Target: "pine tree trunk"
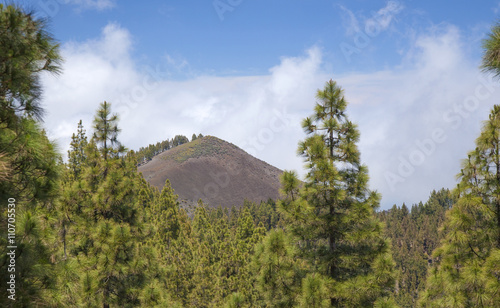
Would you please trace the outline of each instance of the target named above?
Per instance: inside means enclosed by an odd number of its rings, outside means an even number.
[[[330,235],[329,238],[329,246],[330,254],[333,254],[336,248],[335,237],[334,233],[335,231],[336,230],[332,230]],[[331,263],[330,266],[330,277],[333,278],[334,278],[335,272],[335,263]],[[333,220],[334,210],[334,206],[332,205],[331,204],[329,208],[330,212],[330,216]]]
[[[496,206],[496,210],[497,228],[497,243],[496,245],[499,250],[500,248],[500,195],[499,197],[497,197]]]
[[[65,261],[67,259],[66,244],[66,228],[64,222],[63,225],[63,234],[62,232],[63,242],[64,258]]]
[[[103,295],[104,299],[103,300],[103,308],[109,308],[108,300],[109,294],[108,289],[107,291],[107,286],[104,290]]]
[[[107,136],[107,119],[105,116],[104,121],[104,134],[103,132],[104,138],[104,159],[106,162],[107,158]]]
[[[496,245],[499,250],[500,248],[500,196],[497,195],[496,200],[496,209],[497,229],[497,243]],[[500,185],[500,167],[499,144],[495,144],[496,156],[496,177],[497,185]]]

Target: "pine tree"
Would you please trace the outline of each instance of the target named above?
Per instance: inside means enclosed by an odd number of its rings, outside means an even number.
[[[388,296],[392,291],[394,280],[393,262],[390,253],[390,245],[383,235],[383,226],[374,216],[374,210],[378,205],[380,196],[368,189],[368,172],[366,167],[360,163],[360,155],[356,145],[359,135],[356,125],[349,121],[345,113],[347,103],[343,95],[343,90],[331,79],[322,90],[318,90],[314,116],[304,119],[302,125],[308,136],[299,146],[298,152],[305,159],[308,172],[303,187],[294,172],[285,172],[282,178],[283,191],[286,197],[280,205],[289,222],[288,226],[297,238],[300,253],[308,262],[311,272],[322,275],[320,279],[329,287],[328,295],[331,306],[351,307],[373,305],[378,299]]]
[[[32,12],[27,12],[15,5],[8,5],[0,4],[0,25],[2,29],[0,33],[0,86],[0,123],[9,128],[13,128],[19,124],[19,117],[41,120],[43,115],[43,110],[40,105],[41,93],[40,75],[44,72],[48,72],[56,74],[60,72],[61,57],[59,53],[59,46],[47,30],[48,25],[45,20],[36,18]]]
[[[0,74],[0,152],[3,168],[4,178],[0,183],[0,197],[4,200],[14,196],[20,201],[33,201],[39,198],[49,198],[54,197],[48,194],[55,191],[57,172],[55,166],[58,158],[55,149],[55,145],[47,139],[45,132],[41,128],[38,121],[42,119],[43,111],[40,102],[42,91],[40,84],[40,75],[45,72],[57,74],[60,70],[61,59],[58,46],[48,31],[46,22],[35,17],[17,6],[0,4]]]
[[[49,223],[54,217],[52,211],[56,197],[60,171],[55,144],[50,141],[39,124],[43,114],[43,109],[40,105],[42,90],[40,83],[40,75],[47,72],[56,74],[60,69],[60,58],[58,45],[47,30],[47,23],[15,5],[0,4],[0,195],[2,202],[0,208],[0,276],[3,281],[10,281],[10,274],[15,274],[16,286],[15,301],[8,298],[7,286],[0,289],[0,307],[25,307],[35,303],[49,306],[51,294],[55,289],[54,283],[55,279],[54,267],[51,257],[54,234]],[[9,263],[7,246],[16,246],[16,273],[10,272],[6,269]],[[8,219],[9,215],[15,214],[16,235],[14,243],[7,241]],[[8,207],[8,203],[17,205]]]
[[[500,53],[499,55],[500,47],[500,23],[496,23],[491,29],[491,31],[483,41],[482,46],[484,50],[481,66],[482,70],[485,72],[493,74],[496,77],[500,77]]]
[[[439,229],[445,217],[445,213],[455,201],[452,195],[448,189],[442,189],[438,191],[432,191],[430,197],[425,203],[420,203],[412,206],[410,212],[404,202],[401,207],[394,206],[389,210],[378,212],[377,215],[386,225],[386,234],[392,241],[392,251],[397,270],[400,272],[396,282],[396,287],[394,291],[396,303],[402,307],[415,307],[420,293],[425,289],[425,280],[429,266],[434,260],[431,255],[433,250],[438,247],[439,243],[443,236]]]
[[[232,248],[227,256],[229,258],[225,260],[225,272],[230,274],[227,278],[227,289],[233,292],[237,292],[246,297],[248,304],[253,305],[257,299],[257,295],[253,287],[255,278],[254,271],[251,266],[251,260],[255,245],[261,241],[265,233],[265,230],[262,224],[256,226],[248,208],[241,208],[239,212],[236,224],[233,229],[233,237],[230,239]]]
[[[72,176],[77,179],[80,175],[82,166],[85,160],[85,149],[88,143],[85,130],[83,127],[82,120],[79,120],[78,126],[77,133],[72,135],[72,140],[70,144],[70,150],[68,150],[68,165],[72,172]]]
[[[167,191],[156,199],[157,191],[147,184],[137,171],[134,156],[116,156],[117,150],[109,147],[98,149],[96,138],[92,138],[85,144],[84,128],[79,124],[79,131],[75,137],[69,155],[70,159],[67,166],[62,187],[62,197],[58,205],[60,236],[63,244],[58,255],[59,260],[58,267],[61,272],[75,271],[76,275],[67,274],[58,277],[58,283],[64,286],[64,293],[55,300],[60,305],[66,302],[75,305],[92,307],[97,306],[139,306],[148,305],[160,307],[166,303],[174,305],[176,301],[166,290],[164,263],[159,262],[160,251],[153,246],[147,244],[147,240],[154,236],[150,209],[168,207],[171,197]],[[73,175],[77,165],[79,177]]]
[[[330,307],[330,302],[328,292],[327,283],[323,276],[315,274],[310,274],[303,279],[302,286],[302,291],[300,295],[298,307],[302,308],[313,307],[323,308]]]
[[[97,144],[101,144],[101,150],[106,161],[110,155],[121,154],[125,152],[125,148],[118,142],[117,137],[121,129],[119,129],[117,124],[118,120],[118,114],[111,114],[111,104],[104,101],[100,106],[96,113],[93,123],[94,133],[94,138]]]
[[[245,298],[241,293],[237,292],[235,292],[229,296],[224,306],[224,308],[239,308],[248,307],[248,305],[246,303]]]
[[[198,307],[209,307],[215,296],[215,292],[216,272],[214,268],[215,259],[217,255],[216,248],[216,236],[213,228],[208,216],[207,211],[203,203],[199,200],[198,205],[195,210],[192,226],[192,231],[193,237],[196,241],[193,254],[196,261],[193,278],[196,282],[192,291],[189,297],[189,306]]]
[[[197,264],[197,256],[195,252],[197,248],[197,243],[193,236],[191,221],[184,210],[179,210],[179,232],[176,240],[172,242],[170,247],[167,250],[165,244],[156,242],[151,244],[160,246],[160,252],[162,261],[165,267],[166,275],[164,276],[165,280],[165,288],[172,298],[181,303],[185,306],[189,308],[190,295],[197,282],[193,279]]]
[[[177,239],[180,231],[179,212],[179,206],[177,200],[177,195],[175,195],[173,189],[171,188],[170,181],[167,179],[161,192],[153,204],[150,209],[150,216],[152,224],[156,227],[156,231],[152,241],[160,243],[168,250],[172,242]]]
[[[462,164],[463,168],[459,174],[460,181],[454,193],[460,198],[447,213],[444,225],[444,231],[446,235],[440,246],[433,254],[437,262],[428,276],[426,291],[421,298],[420,305],[429,307],[448,306],[479,307],[493,307],[500,302],[500,269],[498,261],[500,253],[500,106],[495,105],[490,113],[489,120],[484,123],[480,136],[476,139],[476,149],[470,152]]]
[[[173,147],[184,144],[189,142],[189,140],[186,136],[182,135],[177,135],[172,139],[171,143]]]
[[[297,303],[297,298],[300,291],[300,283],[304,270],[301,266],[301,262],[296,260],[296,252],[294,247],[283,230],[271,230],[266,236],[261,243],[256,246],[252,262],[252,271],[256,276],[256,283],[257,290],[261,297],[263,302],[266,307],[294,307]]]

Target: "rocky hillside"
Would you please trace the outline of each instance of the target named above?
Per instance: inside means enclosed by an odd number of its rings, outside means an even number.
[[[233,144],[212,136],[206,136],[188,143],[177,146],[156,156],[148,163],[137,168],[148,182],[160,189],[162,188],[166,180],[169,179],[182,205],[195,205],[198,199],[202,199],[204,203],[210,206],[216,206],[220,205],[224,207],[240,206],[245,199],[257,202],[271,198],[275,199],[279,197],[279,177],[282,171],[250,155]]]

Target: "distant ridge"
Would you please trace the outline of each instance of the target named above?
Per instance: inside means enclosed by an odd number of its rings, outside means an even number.
[[[206,136],[168,150],[156,156],[149,162],[138,167],[138,170],[150,184],[160,189],[164,186],[165,180],[169,179],[174,190],[179,196],[179,200],[183,206],[195,205],[198,199],[202,199],[204,203],[212,207],[220,205],[224,207],[241,206],[245,199],[256,202],[265,201],[271,198],[278,199],[280,185],[279,178],[282,171],[250,155],[233,144],[212,136]]]

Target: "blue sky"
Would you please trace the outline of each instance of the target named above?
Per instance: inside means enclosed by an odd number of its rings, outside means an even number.
[[[93,114],[100,101],[109,100],[121,117],[122,143],[133,149],[181,134],[189,136],[194,132],[214,135],[238,145],[249,153],[282,169],[293,169],[304,175],[301,158],[296,156],[297,142],[304,138],[299,122],[313,111],[316,90],[332,77],[345,89],[350,118],[359,125],[361,133],[360,147],[363,161],[369,166],[372,187],[382,194],[381,208],[425,201],[432,189],[456,186],[455,174],[460,171],[460,162],[473,147],[481,126],[490,109],[500,98],[499,81],[482,74],[478,68],[482,56],[481,41],[499,17],[500,1],[325,1],[284,0],[150,1],[76,0],[36,0],[22,2],[50,20],[50,29],[60,42],[65,62],[61,76],[44,76],[45,94],[43,103],[47,111],[45,126],[51,137],[59,143],[61,152],[65,152],[79,119],[90,129]]]
[[[265,74],[281,57],[298,55],[311,46],[317,45],[324,49],[324,60],[334,66],[336,71],[371,71],[398,64],[401,54],[411,48],[413,36],[431,27],[445,23],[458,25],[466,36],[477,38],[495,21],[497,5],[492,1],[487,4],[472,4],[467,1],[361,1],[262,1],[235,0],[205,1],[148,1],[76,0],[39,0],[32,5],[43,15],[51,16],[54,35],[63,42],[88,40],[99,36],[103,28],[111,22],[122,26],[132,35],[134,44],[132,54],[139,64],[150,64],[162,61],[166,54],[179,60],[187,60],[199,74],[230,75]],[[347,60],[340,47],[341,42],[355,46],[353,32],[365,32],[363,21],[372,17],[389,3],[396,9],[386,14],[393,16],[392,27],[371,38],[364,52],[355,54]],[[472,53],[479,53],[479,43],[471,47]]]

